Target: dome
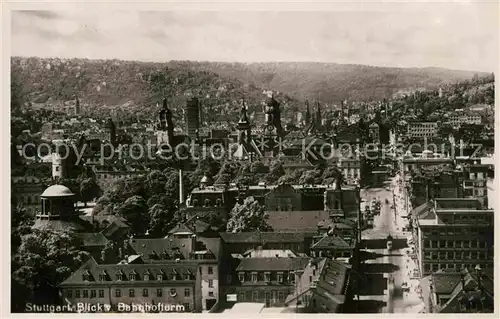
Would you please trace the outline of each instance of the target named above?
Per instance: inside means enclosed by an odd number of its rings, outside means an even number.
[[[70,189],[65,186],[61,185],[53,185],[44,190],[46,191],[44,191],[41,195],[41,197],[63,197],[74,196],[74,192],[73,194]]]

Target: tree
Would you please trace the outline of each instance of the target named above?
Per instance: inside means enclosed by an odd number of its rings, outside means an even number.
[[[272,227],[266,223],[269,216],[265,212],[263,207],[252,197],[247,197],[242,204],[236,204],[233,208],[230,213],[230,218],[227,224],[227,232],[240,232],[263,231],[272,231]]]
[[[58,304],[58,292],[57,285],[67,278],[73,272],[88,258],[88,254],[80,249],[82,242],[69,232],[63,231],[58,231],[33,229],[32,233],[22,237],[22,241],[13,258],[12,263],[12,289],[11,304],[13,312],[23,312],[28,302],[39,304]]]
[[[269,171],[265,176],[264,178],[267,183],[276,183],[280,177],[284,175],[285,171],[283,167],[282,162],[278,160],[276,160],[272,162],[270,166]]]
[[[145,183],[146,188],[146,192],[148,196],[152,196],[156,194],[163,194],[165,191],[165,186],[167,182],[167,176],[160,171],[158,170],[153,170],[147,175]]]
[[[100,189],[95,180],[95,179],[91,178],[87,178],[87,179],[82,180],[80,184],[80,197],[81,199],[85,204],[90,201],[99,196],[100,190]]]
[[[131,225],[132,232],[136,234],[143,234],[147,227],[147,220],[148,222],[147,213],[147,205],[145,199],[141,196],[136,195],[127,199],[123,204],[119,206],[117,210],[117,214],[123,217],[129,221]]]
[[[162,237],[166,236],[169,230],[176,226],[179,221],[176,217],[176,210],[172,202],[164,204],[156,204],[148,210],[149,222],[149,235],[155,237]]]
[[[334,182],[336,181],[340,187],[344,182],[344,177],[342,173],[339,168],[335,165],[331,163],[324,171],[321,177],[322,179],[322,183],[326,185],[330,185]]]
[[[103,195],[98,199],[94,208],[92,212],[93,215],[110,215],[114,214],[114,205],[108,195]]]
[[[308,170],[304,172],[303,173],[299,179],[298,184],[303,185],[311,185],[315,184],[315,179],[316,181],[317,174],[315,170]]]

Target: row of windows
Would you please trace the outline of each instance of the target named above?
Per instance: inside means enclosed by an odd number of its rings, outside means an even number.
[[[282,284],[286,279],[290,283],[295,283],[295,274],[291,272],[288,275],[283,272],[263,272],[265,273],[251,272],[252,273],[239,272],[238,277],[240,282],[250,281],[253,282],[263,281],[267,282],[276,281]]]
[[[260,301],[259,298],[259,292],[257,291],[246,291],[248,292],[241,291],[238,295],[238,301],[243,302],[256,302]],[[277,300],[276,299],[280,302],[284,302],[285,298],[285,293],[282,291],[267,291],[269,292],[265,292],[265,300],[268,301],[273,299]]]
[[[170,277],[165,274],[158,274],[155,279],[159,281],[166,280],[194,280],[194,275],[188,273],[181,276],[180,274],[173,274]],[[139,275],[135,273],[133,273],[128,276],[129,281],[134,281],[141,279]],[[108,273],[100,273],[99,276],[99,281],[108,281],[109,277]],[[117,281],[122,281],[127,280],[125,274],[119,273],[115,276]],[[90,281],[91,277],[90,273],[84,273],[82,276],[84,281]],[[144,274],[142,280],[147,281],[151,280],[151,274]],[[213,268],[211,271],[209,266],[209,274],[213,273]]]
[[[81,291],[79,290],[75,290],[74,297],[77,298],[83,297],[84,298],[89,298],[89,290],[85,290]],[[145,287],[142,291],[142,297],[149,297],[149,289]],[[189,297],[191,294],[191,288],[184,288],[184,297]],[[177,292],[175,288],[171,288],[169,291],[169,295],[173,297],[177,296]],[[163,289],[159,288],[156,291],[156,297],[163,297]],[[97,298],[97,290],[90,290],[90,298]],[[122,293],[121,289],[115,289],[115,297],[122,297]],[[129,297],[135,297],[135,289],[129,289],[128,294]],[[66,295],[69,299],[73,297],[73,290],[67,290]],[[104,290],[98,290],[99,298],[104,298]]]
[[[328,250],[326,251],[312,251],[312,257],[324,257],[343,258],[349,258],[352,256],[351,252],[346,251],[342,252],[337,252],[333,253],[332,251]]]
[[[462,214],[464,215],[456,215],[452,217],[450,216],[445,217],[441,215],[440,219],[445,223],[452,223],[450,222],[458,223],[481,222],[485,222],[490,223],[492,219],[492,216],[476,215],[468,215]],[[447,232],[451,234],[456,233],[466,232],[471,234],[476,233],[482,235],[483,230],[476,228],[463,228],[451,229],[443,228],[439,233],[445,234]],[[437,234],[438,231],[432,231],[431,234]],[[479,194],[479,191],[474,193]]]
[[[436,272],[442,269],[448,269],[461,270],[467,268],[469,268],[469,270],[473,269],[477,264],[472,265],[461,263],[463,264],[447,263],[424,263],[424,273],[435,272]],[[490,268],[493,267],[493,263],[485,263],[483,264],[479,264],[482,269]]]
[[[487,252],[481,251],[482,252],[474,251],[465,251],[467,252],[461,251],[435,251],[431,252],[427,251],[424,254],[424,259],[429,260],[445,260],[452,259],[450,260],[458,259],[467,260],[465,259],[476,260],[476,259],[483,260],[488,259],[488,257],[492,257]]]
[[[426,248],[487,248],[487,245],[485,241],[473,240],[424,240],[424,244],[423,247]]]

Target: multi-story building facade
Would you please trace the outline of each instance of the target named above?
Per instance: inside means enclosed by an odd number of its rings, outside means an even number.
[[[196,275],[198,271],[197,263],[191,262],[177,262],[173,261],[154,264],[98,264],[94,259],[90,259],[66,280],[60,285],[61,293],[65,304],[74,305],[81,303],[94,305],[99,304],[109,305],[115,311],[122,311],[132,311],[136,312],[179,311],[190,312],[194,310],[201,311],[202,305],[197,303],[195,291],[200,284],[200,277]],[[147,308],[140,308],[136,306],[142,306]]]
[[[17,202],[22,204],[26,209],[28,213],[34,215],[39,208],[41,203],[40,195],[45,188],[41,180],[33,176],[28,176],[24,177],[12,177],[12,184],[13,187],[12,192],[12,196],[16,198]]]
[[[465,165],[462,167],[463,175],[463,196],[465,197],[478,199],[481,203],[483,207],[489,207],[488,198],[488,190],[487,185],[488,177],[489,165],[483,164],[474,164],[470,165]]]
[[[408,136],[411,138],[427,138],[436,137],[438,132],[438,123],[436,122],[413,122],[408,124]]]
[[[478,264],[484,269],[493,267],[493,210],[485,210],[477,199],[451,198],[449,199],[436,199],[415,210],[412,219],[414,230],[415,247],[420,270],[424,276],[442,269],[452,269],[473,268]]]
[[[248,257],[243,257],[235,260],[234,273],[228,274],[232,281],[226,282],[225,293],[228,295],[237,295],[237,302],[250,302],[265,303],[266,307],[280,307],[284,306],[286,297],[293,292],[295,288],[295,284],[299,278],[295,271],[301,271],[306,267],[309,262],[309,257],[299,257],[290,251],[267,251],[263,250],[258,254],[252,254]]]

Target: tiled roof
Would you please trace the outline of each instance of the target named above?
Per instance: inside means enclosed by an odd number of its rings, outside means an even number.
[[[150,274],[149,281],[153,282],[157,281],[157,275],[163,274],[163,284],[167,281],[172,281],[175,272],[180,275],[176,281],[187,281],[183,275],[192,274],[190,281],[194,281],[196,276],[197,266],[196,262],[189,261],[173,262],[175,261],[155,264],[97,264],[95,260],[91,258],[68,278],[60,286],[77,285],[91,285],[100,282],[100,274],[105,275],[106,281],[103,281],[103,285],[111,282],[115,284],[120,283],[127,284],[130,280],[130,275],[135,272],[137,276],[135,280],[139,282],[144,281],[144,274]],[[88,282],[83,280],[83,274],[88,273],[90,277]],[[117,275],[121,273],[123,276],[122,281],[117,281]]]
[[[158,239],[133,239],[129,241],[129,244],[132,249],[137,255],[141,255],[145,262],[149,262],[155,260],[173,260],[176,258],[185,259],[187,256],[180,251],[180,245],[176,240],[172,239],[166,239],[160,238]]]
[[[332,235],[333,236],[327,235],[326,235],[322,238],[311,247],[313,249],[335,248],[352,248],[353,246],[348,243],[343,239],[340,237]]]
[[[269,216],[267,223],[276,231],[313,231],[317,230],[318,222],[326,220],[329,220],[329,212],[325,211],[265,211]]]
[[[460,283],[460,273],[452,272],[454,273],[437,272],[432,275],[432,279],[434,288],[434,292],[438,294],[451,294],[456,286],[456,285]]]
[[[238,243],[302,243],[306,237],[312,237],[316,232],[252,232],[230,233],[225,233],[220,233],[220,236],[225,243],[233,244]]]
[[[274,257],[272,258],[248,258],[242,259],[236,270],[237,271],[296,271],[294,270],[304,269],[309,262],[309,257],[286,258]]]

